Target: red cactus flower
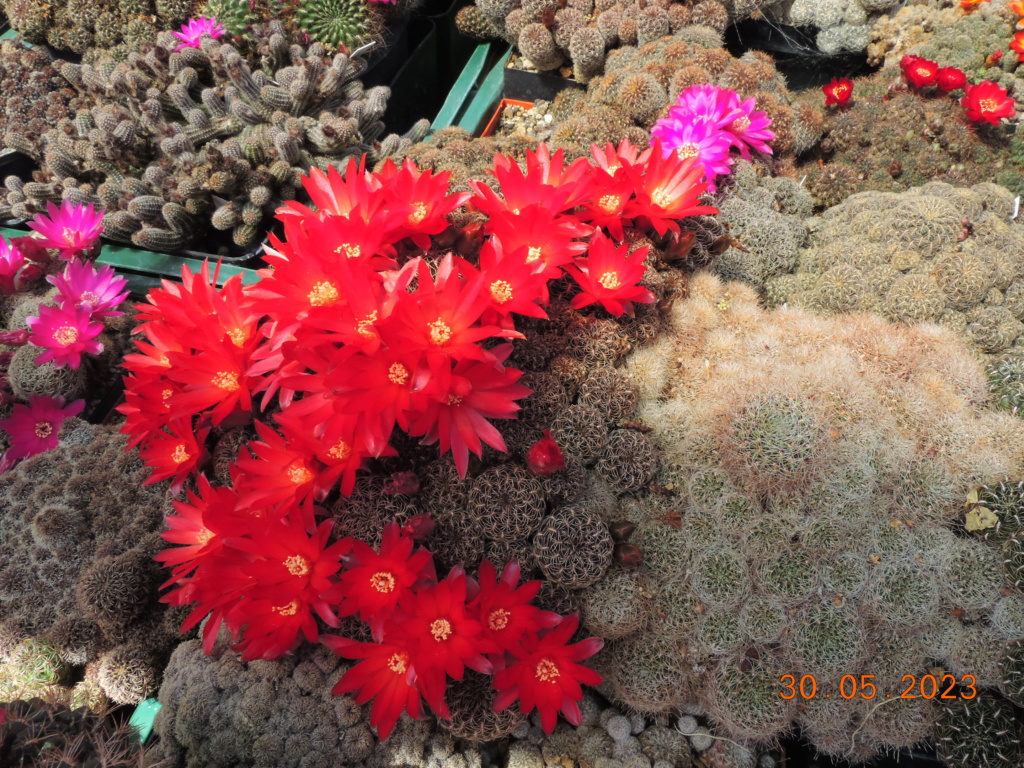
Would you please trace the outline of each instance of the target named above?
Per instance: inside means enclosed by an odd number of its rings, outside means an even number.
[[[166,431],[160,431],[151,435],[139,452],[139,456],[153,471],[143,484],[147,485],[166,479],[172,479],[171,489],[174,494],[178,493],[189,475],[206,459],[206,452],[203,444],[209,431],[209,427],[194,431],[190,420],[180,419],[166,424]]]
[[[637,248],[631,255],[627,244],[615,248],[613,242],[599,231],[595,235],[591,242],[586,259],[579,259],[572,265],[568,265],[564,268],[578,283],[583,292],[573,298],[571,305],[575,310],[598,302],[613,315],[633,314],[632,303],[653,303],[656,297],[648,290],[638,284],[645,271],[645,260],[648,253],[648,247]]]
[[[1019,54],[1024,54],[1024,31],[1020,31],[1015,34],[1009,45],[1010,48]]]
[[[465,666],[487,675],[493,672],[493,666],[482,654],[497,652],[499,646],[481,635],[481,623],[472,612],[466,611],[467,577],[459,567],[438,584],[407,593],[401,604],[401,609],[407,617],[401,621],[401,631],[410,638],[412,663],[417,673],[416,686],[438,716],[451,718],[444,697],[447,676],[459,681],[463,678]]]
[[[912,86],[919,88],[935,85],[938,71],[938,66],[936,62],[906,53],[901,59],[900,65],[905,77]]]
[[[399,601],[408,594],[414,585],[434,576],[432,555],[424,549],[413,552],[414,542],[411,537],[403,535],[397,523],[391,522],[385,527],[379,553],[360,540],[353,540],[350,566],[343,572],[333,594],[340,597],[339,613],[343,616],[356,615],[369,624],[375,640],[382,641],[384,623],[391,617]]]
[[[528,450],[525,457],[528,468],[534,475],[546,476],[565,468],[565,459],[557,443],[553,438],[549,430],[543,430],[544,437],[533,444]]]
[[[708,183],[699,181],[704,175],[704,168],[692,157],[680,159],[676,153],[663,154],[660,141],[656,139],[650,149],[644,153],[646,163],[627,167],[627,172],[634,178],[635,198],[625,207],[625,217],[634,218],[639,226],[653,228],[662,237],[666,231],[679,231],[677,220],[695,215],[719,213],[715,207],[696,204],[699,197],[708,187]]]
[[[596,653],[604,645],[600,638],[591,638],[572,645],[567,645],[578,625],[578,618],[573,615],[563,619],[558,625],[543,636],[525,635],[522,644],[512,652],[517,660],[494,675],[494,686],[499,692],[492,705],[495,711],[502,711],[519,698],[521,712],[527,714],[535,708],[539,711],[544,732],[550,734],[554,729],[560,711],[572,725],[580,726],[582,719],[578,704],[583,697],[581,684],[596,685],[602,682],[602,677],[594,671],[578,663]]]
[[[833,78],[831,82],[823,87],[822,89],[826,97],[825,102],[826,106],[832,105],[843,106],[849,102],[852,94],[854,85],[851,79],[845,78]]]
[[[481,623],[483,636],[490,640],[503,652],[511,652],[518,647],[524,636],[537,634],[543,630],[555,626],[560,620],[558,614],[541,610],[530,603],[540,590],[542,582],[535,580],[519,586],[521,569],[518,562],[512,561],[506,565],[499,580],[494,566],[486,558],[479,565],[479,591],[468,606],[470,610],[475,611]]]
[[[950,92],[964,87],[967,81],[966,74],[956,67],[942,67],[937,72],[936,81],[939,88],[945,92]]]
[[[1012,118],[1015,114],[1015,100],[1007,95],[1007,91],[992,81],[983,81],[975,85],[968,84],[964,87],[965,95],[960,102],[966,111],[967,117],[974,122],[987,122],[993,124],[998,124],[1002,118]]]
[[[321,636],[321,641],[336,653],[345,658],[362,660],[346,672],[332,690],[333,695],[357,691],[356,702],[361,705],[374,698],[370,714],[370,726],[377,728],[378,737],[383,740],[389,736],[403,711],[418,720],[423,717],[420,694],[415,685],[416,673],[412,666],[408,640],[399,635],[383,643],[362,643],[338,636]]]

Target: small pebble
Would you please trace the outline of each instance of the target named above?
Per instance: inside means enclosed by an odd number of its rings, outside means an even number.
[[[697,732],[690,736],[691,743],[694,749],[699,752],[703,752],[709,749],[713,745],[713,740],[708,729],[702,726],[697,729]]]

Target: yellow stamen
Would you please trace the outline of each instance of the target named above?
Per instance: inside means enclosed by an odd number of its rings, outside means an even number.
[[[248,339],[248,334],[243,329],[235,328],[227,332],[227,335],[233,344],[237,347],[242,347]]]
[[[300,555],[294,555],[287,558],[282,562],[291,575],[299,577],[307,575],[310,570],[310,562],[304,557]]]
[[[440,346],[447,342],[452,337],[452,332],[449,326],[439,317],[437,320],[428,324],[430,338],[433,344]]]
[[[346,460],[352,455],[352,449],[350,445],[340,438],[328,451],[328,456],[333,459],[338,460]]]
[[[77,342],[79,335],[79,330],[71,326],[62,326],[53,331],[53,340],[63,346],[67,346]]]
[[[546,656],[540,660],[536,667],[535,674],[536,678],[544,682],[550,682],[560,677],[560,671],[556,663]]]
[[[462,397],[452,394],[448,396],[447,404],[451,406],[455,406],[460,405],[462,401]]]
[[[176,446],[170,457],[176,464],[181,464],[190,459],[190,455],[186,450],[185,444],[182,443]]]
[[[600,276],[597,282],[606,289],[611,290],[617,289],[622,286],[618,276],[614,271],[607,271]]]
[[[510,615],[509,612],[503,609],[496,609],[489,614],[488,619],[488,627],[493,631],[497,631],[507,627]]]
[[[378,318],[378,313],[375,309],[367,315],[363,320],[358,321],[357,326],[357,332],[362,336],[366,338],[375,338],[375,333],[370,328]]]
[[[677,148],[676,151],[677,156],[681,159],[693,158],[699,156],[699,145],[695,143],[684,143]]]
[[[405,674],[407,670],[407,666],[409,659],[409,654],[403,651],[394,654],[387,660],[387,667],[393,672],[397,674]]]
[[[981,99],[979,102],[979,106],[980,110],[984,112],[989,112],[994,111],[999,107],[994,99]]]
[[[651,201],[657,206],[663,209],[667,209],[671,204],[675,202],[676,198],[663,188],[659,187],[651,194]]]
[[[284,606],[277,606],[272,608],[273,611],[285,616],[291,616],[296,614],[298,609],[298,604],[297,600],[293,600],[288,604]]]
[[[340,255],[344,254],[348,258],[358,258],[361,254],[361,246],[357,244],[345,243],[336,247],[335,253]]]
[[[540,247],[536,246],[529,246],[526,261],[527,263],[531,263],[537,260],[541,257],[542,252]]]
[[[53,426],[50,422],[42,421],[36,423],[34,430],[35,435],[40,438],[48,438],[53,432]]]
[[[621,196],[617,195],[603,195],[598,202],[598,208],[606,213],[614,213],[620,207],[622,200]]]
[[[407,219],[414,224],[419,224],[426,217],[428,210],[426,204],[422,202],[413,203],[414,212]]]
[[[499,304],[504,304],[511,300],[513,296],[513,290],[511,284],[503,280],[496,280],[490,286],[490,292],[493,300]]]
[[[393,575],[389,572],[377,572],[371,576],[369,581],[372,588],[378,592],[386,594],[394,591],[396,585],[396,581]]]
[[[313,477],[313,473],[307,468],[299,462],[295,462],[288,467],[285,471],[287,478],[294,484],[299,485],[310,481]]]
[[[408,381],[411,372],[403,365],[401,363],[395,362],[389,367],[388,380],[397,385],[405,385]]]
[[[339,293],[336,287],[331,283],[327,281],[321,281],[315,285],[308,295],[310,305],[316,307],[334,304],[339,299]]]
[[[238,374],[233,372],[222,371],[215,374],[211,380],[212,385],[229,392],[237,391],[240,387],[238,380]]]
[[[440,618],[432,622],[430,626],[430,631],[435,640],[436,641],[441,642],[447,640],[450,636],[452,631],[450,623],[446,619]]]

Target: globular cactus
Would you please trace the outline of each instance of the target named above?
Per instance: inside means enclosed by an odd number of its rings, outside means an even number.
[[[310,35],[311,39],[333,47],[345,46],[350,51],[361,46],[378,34],[378,21],[366,0],[301,0],[296,10],[296,21],[302,31]]]
[[[1019,764],[1022,755],[1021,724],[1012,704],[1006,700],[986,694],[971,695],[967,690],[963,695],[944,703],[944,712],[939,722],[936,743],[938,754],[953,768],[997,768]]]
[[[525,26],[519,34],[518,45],[521,51],[538,70],[544,71],[556,69],[563,63],[563,58],[550,32],[542,23],[530,23]]]

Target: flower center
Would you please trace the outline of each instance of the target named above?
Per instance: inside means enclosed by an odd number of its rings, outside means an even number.
[[[537,260],[541,257],[541,248],[537,246],[529,246],[526,261],[527,263],[531,263]]]
[[[53,426],[50,422],[44,421],[36,423],[34,430],[35,435],[40,438],[48,438],[53,432]]]
[[[248,337],[247,333],[244,330],[236,328],[227,332],[228,337],[236,347],[242,347],[246,341]]]
[[[345,243],[338,246],[335,250],[335,254],[343,254],[348,258],[355,258],[361,256],[361,246],[357,244]]]
[[[392,655],[387,662],[387,667],[393,672],[397,674],[404,674],[407,670],[407,665],[409,658],[408,652],[399,652]]]
[[[916,73],[924,77],[929,77],[931,74],[931,69],[924,67],[919,67],[916,69]]]
[[[835,95],[843,95],[850,89],[846,84],[841,84],[834,87],[833,91]]]
[[[452,394],[448,396],[447,404],[450,406],[456,406],[460,405],[462,401],[462,397]]]
[[[681,159],[693,158],[699,156],[699,145],[691,142],[682,144],[676,149],[677,156]]]
[[[310,305],[316,307],[328,305],[335,303],[339,297],[339,292],[333,284],[327,281],[321,281],[315,285],[308,295]]]
[[[666,209],[674,202],[675,197],[669,193],[666,189],[660,187],[655,189],[651,196],[651,201],[660,208]]]
[[[400,385],[405,385],[408,381],[410,374],[409,370],[403,365],[401,363],[395,362],[390,367],[388,373],[388,378],[393,384]]]
[[[503,609],[496,609],[489,614],[488,619],[488,627],[493,631],[501,630],[507,627],[510,615],[509,612]]]
[[[177,445],[171,454],[170,458],[177,464],[183,463],[189,459],[191,455],[186,451],[186,447],[183,443]]]
[[[372,574],[369,580],[370,586],[375,590],[381,593],[386,594],[394,591],[396,585],[396,581],[392,573],[383,571]]]
[[[501,280],[496,280],[490,286],[490,292],[493,299],[497,304],[504,304],[511,300],[513,295],[512,286],[507,281]]]
[[[751,124],[749,118],[746,116],[741,116],[733,121],[732,125],[735,130],[740,131],[745,131],[749,128]]]
[[[378,318],[378,312],[375,310],[370,313],[362,320],[358,321],[357,326],[357,332],[365,338],[374,338],[375,334],[370,328]]]
[[[170,407],[166,401],[174,394],[172,389],[164,389],[161,393],[162,398],[164,407]]]
[[[291,575],[299,577],[307,575],[310,570],[310,562],[304,557],[300,555],[294,555],[284,559],[283,564]]]
[[[62,326],[53,331],[53,338],[59,345],[66,346],[76,343],[79,337],[79,333],[77,329],[71,326]]]
[[[328,451],[328,456],[333,459],[340,460],[347,460],[351,455],[352,451],[351,446],[341,439],[339,439]]]
[[[240,388],[238,381],[238,373],[222,371],[215,374],[211,381],[213,385],[223,390],[231,392],[236,391]]]
[[[550,682],[560,677],[560,672],[557,664],[548,657],[543,657],[537,664],[535,671],[536,678],[544,682]]]
[[[598,202],[598,207],[606,213],[612,213],[616,211],[621,204],[621,196],[615,195],[603,195]]]
[[[75,240],[76,233],[74,229],[69,227],[65,227],[62,231],[62,236],[67,244],[73,244]]]
[[[210,541],[214,537],[214,533],[208,529],[203,528],[195,535],[195,543],[201,547]]]
[[[622,286],[617,274],[612,271],[607,271],[598,278],[598,283],[608,290],[614,290]]]
[[[409,217],[409,221],[414,224],[419,224],[426,217],[428,210],[426,204],[422,202],[417,202],[413,204],[414,211]]]
[[[284,606],[277,606],[272,608],[273,611],[278,613],[283,616],[291,616],[296,614],[298,609],[298,600],[294,600]]]
[[[79,300],[81,302],[87,302],[91,304],[99,303],[100,299],[96,294],[90,291],[85,291],[80,295]]]
[[[440,618],[433,621],[430,626],[430,634],[434,637],[435,641],[440,642],[447,640],[450,636],[452,631],[450,623],[446,619]]]
[[[452,337],[452,332],[449,326],[439,317],[437,320],[428,324],[430,338],[433,344],[439,346],[447,342]]]
[[[293,462],[284,472],[291,483],[299,485],[310,481],[313,477],[313,473],[300,462]]]
[[[979,107],[981,111],[985,112],[989,112],[994,111],[998,109],[998,105],[994,99],[987,98],[979,100]]]

